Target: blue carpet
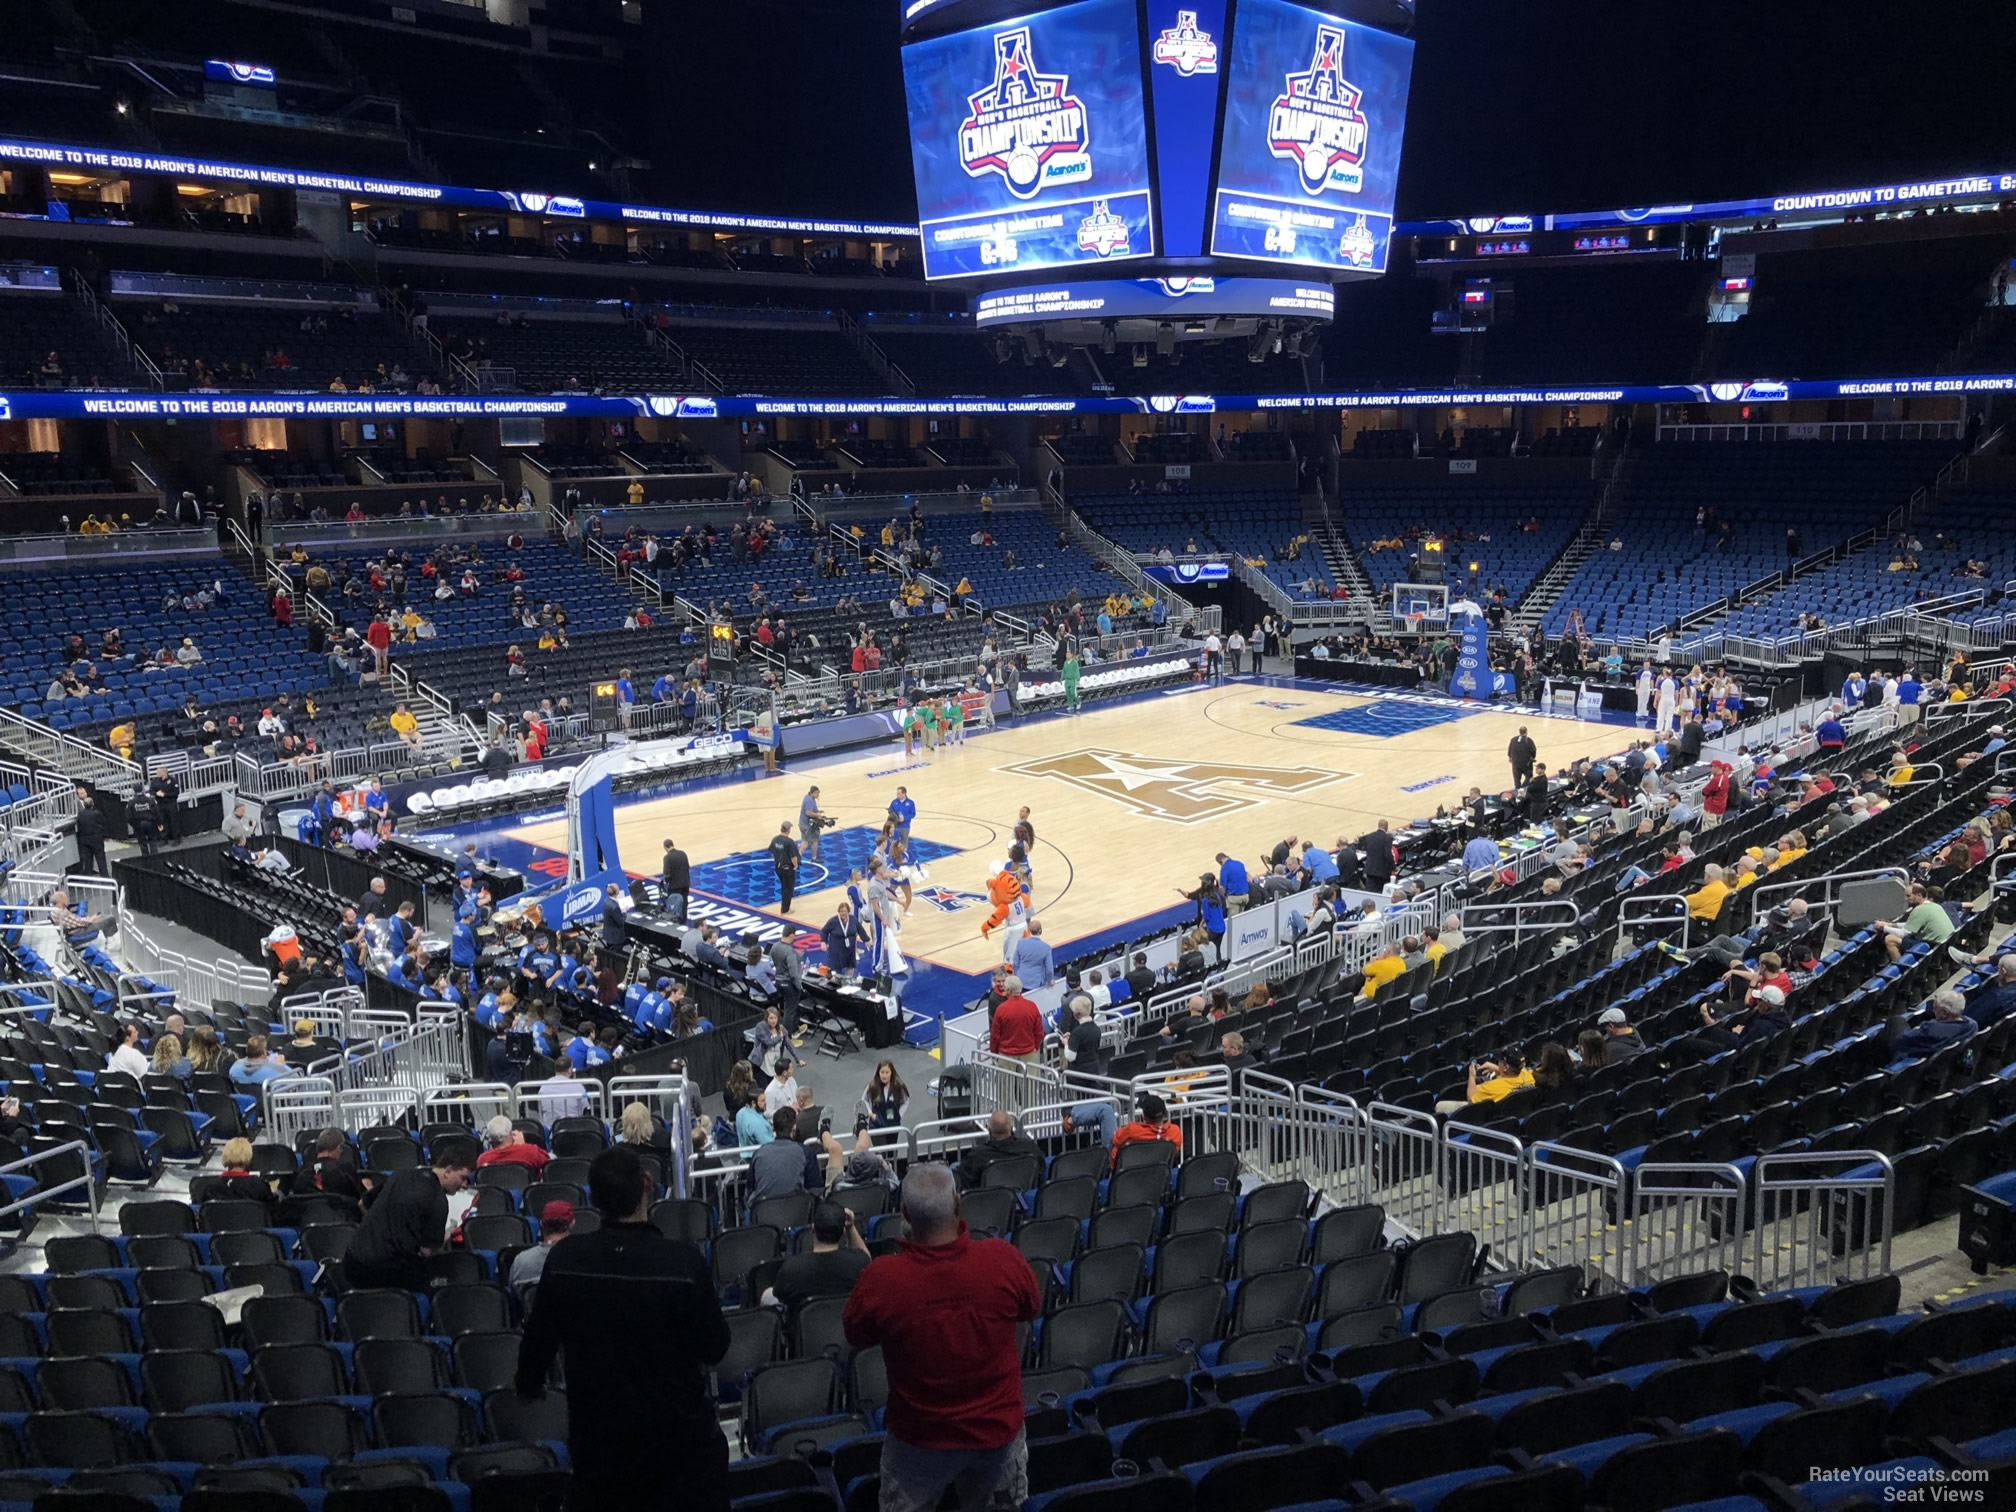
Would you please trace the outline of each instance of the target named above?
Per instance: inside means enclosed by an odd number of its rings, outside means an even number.
[[[1386,701],[1381,701],[1294,720],[1296,725],[1355,735],[1390,738],[1457,721],[1482,711],[1455,705]]]
[[[696,863],[692,869],[693,889],[747,908],[776,908],[782,897],[768,850],[754,850],[726,858]],[[874,848],[878,830],[864,826],[828,830],[821,836],[821,861],[801,861],[797,893],[809,893],[831,885],[844,884],[853,868],[865,868]],[[909,850],[913,858],[925,864],[958,853],[960,848],[936,843],[913,835]]]

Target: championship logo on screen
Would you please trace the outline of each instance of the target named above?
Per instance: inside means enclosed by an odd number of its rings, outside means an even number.
[[[1360,214],[1345,231],[1340,241],[1340,250],[1347,261],[1354,267],[1370,266],[1376,257],[1376,240],[1364,216]]]
[[[1077,243],[1080,250],[1094,253],[1103,259],[1129,250],[1130,232],[1126,221],[1111,211],[1107,200],[1096,200],[1091,213],[1079,223]]]
[[[999,174],[1012,196],[1030,200],[1048,185],[1089,181],[1092,174],[1087,115],[1083,102],[1069,92],[1067,74],[1043,74],[1035,68],[1028,26],[994,35],[995,71],[991,85],[968,98],[970,114],[961,125],[959,143],[960,162],[970,177]]]
[[[1369,122],[1360,108],[1363,90],[1343,77],[1342,62],[1346,33],[1339,25],[1318,26],[1313,58],[1307,71],[1286,75],[1285,92],[1274,100],[1269,113],[1269,147],[1274,158],[1296,160],[1303,190],[1314,197],[1332,189],[1355,193],[1361,189]]]
[[[1173,299],[1191,295],[1199,295],[1215,293],[1215,279],[1210,276],[1172,276],[1152,281],[1154,287],[1158,287],[1162,293]]]
[[[1186,78],[1201,74],[1216,74],[1218,70],[1218,45],[1210,35],[1198,30],[1196,11],[1178,10],[1175,27],[1163,32],[1154,44],[1153,62],[1173,67],[1179,75]]]

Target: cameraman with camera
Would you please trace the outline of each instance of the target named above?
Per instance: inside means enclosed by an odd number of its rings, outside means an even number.
[[[800,832],[803,838],[804,860],[820,861],[820,838],[824,829],[838,823],[834,817],[826,814],[819,807],[819,787],[815,784],[809,788],[801,803]]]
[[[1535,1083],[1531,1069],[1524,1066],[1522,1054],[1514,1048],[1474,1060],[1469,1068],[1465,1099],[1438,1101],[1434,1111],[1439,1115],[1454,1115],[1470,1105],[1497,1102],[1514,1092],[1533,1087]]]

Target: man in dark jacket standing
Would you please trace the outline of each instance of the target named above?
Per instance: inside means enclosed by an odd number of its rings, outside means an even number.
[[[105,853],[106,827],[105,816],[96,803],[95,796],[80,783],[77,790],[79,808],[76,824],[76,838],[78,853],[77,869],[81,873],[108,875]]]
[[[1391,881],[1395,868],[1394,846],[1389,821],[1382,820],[1377,828],[1363,837],[1360,843],[1362,854],[1362,872],[1366,890],[1382,892]]]
[[[554,1360],[564,1351],[567,1369],[569,1446],[574,1482],[570,1508],[681,1506],[701,1512],[726,1512],[728,1447],[707,1394],[707,1371],[725,1356],[731,1339],[706,1261],[697,1247],[665,1236],[648,1221],[652,1192],[636,1150],[620,1145],[598,1154],[589,1171],[590,1198],[603,1223],[594,1232],[574,1234],[551,1251],[522,1340],[515,1386],[521,1398],[543,1395]]]
[[[663,843],[662,892],[665,906],[679,923],[685,924],[690,892],[690,865],[687,853],[677,847],[673,839],[667,838]]]
[[[1515,789],[1524,787],[1532,776],[1537,758],[1537,746],[1530,736],[1527,727],[1521,725],[1516,736],[1509,742],[1507,751],[1512,773],[1512,782]]]

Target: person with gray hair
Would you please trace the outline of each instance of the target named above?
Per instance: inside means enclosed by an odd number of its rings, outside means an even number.
[[[949,1488],[961,1512],[978,1512],[991,1503],[1017,1506],[1028,1496],[1028,1449],[1024,1426],[1018,1329],[1043,1311],[1040,1293],[1028,1262],[1009,1242],[972,1238],[961,1215],[958,1186],[949,1165],[920,1161],[902,1184],[900,1205],[909,1233],[897,1253],[874,1259],[854,1285],[843,1314],[843,1331],[853,1350],[881,1347],[887,1378],[886,1434],[880,1458],[880,1512],[933,1512]]]
[[[1466,942],[1460,913],[1451,912],[1444,916],[1440,929],[1439,939],[1444,955],[1452,954],[1461,949]]]
[[[491,1118],[485,1126],[485,1149],[475,1162],[478,1168],[501,1164],[515,1164],[528,1167],[535,1182],[551,1158],[547,1150],[528,1141],[523,1131],[507,1116],[500,1114]]]
[[[1931,1017],[1907,1029],[1905,1015],[1900,1013],[1892,1018],[1886,1030],[1887,1045],[1894,1058],[1901,1061],[1921,1059],[1977,1033],[1979,1028],[1967,1012],[1967,1000],[1958,990],[1946,989],[1935,994],[1931,1000]]]

